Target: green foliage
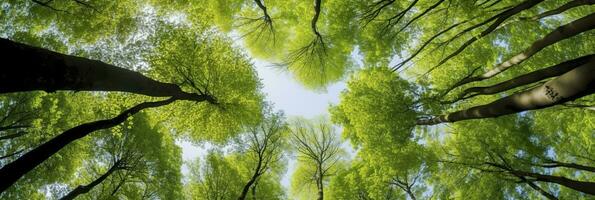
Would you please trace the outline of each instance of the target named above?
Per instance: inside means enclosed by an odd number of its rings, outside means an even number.
[[[209,140],[221,142],[238,133],[244,124],[255,124],[259,122],[261,117],[260,112],[263,96],[259,91],[261,87],[256,73],[247,57],[237,49],[232,48],[227,38],[212,32],[199,33],[200,29],[175,29],[162,32],[163,37],[159,38],[155,53],[150,58],[153,76],[179,85],[185,90],[195,93],[203,93],[213,95],[217,101],[215,105],[205,103],[197,104],[193,102],[178,102],[165,111],[170,115],[174,116],[174,126],[178,132],[193,141]]]
[[[379,147],[373,149],[379,149],[385,147],[384,143],[400,144],[405,142],[411,138],[415,117],[417,113],[411,108],[414,106],[414,97],[411,92],[414,88],[407,81],[403,80],[386,68],[368,68],[358,72],[347,82],[347,90],[341,94],[341,100],[340,104],[335,106],[330,109],[333,121],[334,122],[343,126],[343,133],[344,137],[349,139],[355,144],[362,144],[364,148]]]

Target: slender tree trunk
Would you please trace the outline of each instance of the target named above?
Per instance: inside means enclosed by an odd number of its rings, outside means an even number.
[[[559,27],[554,30],[541,39],[535,42],[528,48],[521,53],[513,57],[481,75],[462,79],[449,89],[449,91],[455,88],[469,83],[488,79],[510,68],[523,62],[545,48],[553,44],[563,40],[577,35],[581,33],[595,28],[595,13],[593,13],[584,17]]]
[[[416,200],[416,198],[414,194],[413,193],[409,187],[406,191],[406,192],[409,196],[411,200]]]
[[[538,165],[539,166],[547,168],[553,168],[560,167],[571,168],[579,170],[587,171],[595,173],[595,167],[582,165],[574,163],[568,163],[555,161],[551,161],[553,162],[549,163]]]
[[[22,132],[19,132],[3,136],[0,137],[0,141],[10,139],[12,139],[23,136],[24,135],[28,133],[26,132],[20,131]]]
[[[559,176],[546,175],[528,172],[514,170],[509,172],[515,175],[535,178],[536,181],[554,183],[567,187],[574,190],[582,192],[588,194],[595,195],[595,182],[590,182],[578,181]]]
[[[80,185],[63,197],[59,199],[62,200],[71,200],[79,196],[79,195],[87,193],[106,179],[114,172],[119,169],[118,168],[118,163],[115,163],[108,171],[98,178],[89,184],[85,185]]]
[[[182,91],[180,87],[174,84],[156,81],[137,72],[122,68],[99,61],[73,56],[63,54],[40,48],[0,38],[0,51],[3,55],[3,59],[4,66],[0,73],[0,93],[21,92],[27,91],[42,90],[48,92],[53,92],[59,90],[90,91],[117,91],[134,93],[157,97],[166,97],[170,96],[177,97],[193,95]]]
[[[505,97],[488,104],[474,107],[464,110],[454,112],[446,115],[442,115],[427,119],[421,119],[417,120],[417,125],[430,125],[448,122],[454,122],[472,119],[491,118],[520,112],[524,111],[544,108],[560,104],[577,99],[584,96],[592,94],[595,90],[595,60],[591,61],[564,74],[536,88],[532,89]]]
[[[323,179],[324,177],[322,163],[321,161],[318,165],[318,173],[317,182],[318,196],[317,200],[323,200],[324,198],[324,190]]]
[[[243,189],[238,199],[241,200],[245,200],[246,197],[249,191],[250,187],[254,184],[261,174],[262,162],[263,160],[259,153],[259,159],[257,165],[253,174],[249,181],[246,184],[243,188]]]
[[[494,94],[512,89],[521,86],[536,82],[544,79],[552,77],[559,76],[569,71],[590,61],[591,60],[595,60],[595,54],[585,56],[581,57],[571,60],[546,68],[534,71],[514,78],[491,86],[483,87],[472,87],[464,90],[457,100],[463,99],[478,95],[483,95]]]
[[[47,142],[28,152],[16,160],[4,166],[0,171],[0,193],[5,190],[27,173],[56,153],[67,145],[76,140],[86,136],[91,133],[98,130],[110,128],[116,126],[143,109],[157,107],[169,104],[178,99],[172,97],[166,100],[154,102],[144,102],[124,111],[114,118],[86,123],[75,127],[68,130],[53,138]]]
[[[257,191],[256,193],[257,189],[257,186],[258,182],[255,182],[253,186],[252,187],[252,194],[253,200],[257,200]]]
[[[555,9],[547,11],[535,16],[526,18],[519,18],[522,20],[536,20],[550,16],[559,14],[573,8],[585,5],[591,5],[595,4],[595,0],[575,0],[567,3]]]

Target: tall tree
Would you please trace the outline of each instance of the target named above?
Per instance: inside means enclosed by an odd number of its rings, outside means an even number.
[[[327,184],[328,178],[333,175],[341,158],[342,154],[341,143],[334,128],[327,122],[322,121],[316,122],[312,121],[308,121],[301,119],[297,119],[292,125],[290,129],[291,135],[291,142],[297,151],[298,161],[302,162],[302,170],[306,170],[302,174],[296,173],[294,177],[298,174],[304,176],[306,183],[314,182],[316,191],[317,191],[316,199],[321,200],[325,198],[324,190]],[[301,186],[293,186],[297,187]]]
[[[244,186],[238,199],[242,200],[246,199],[251,188],[253,198],[257,198],[257,187],[256,187],[261,176],[268,172],[270,173],[272,170],[271,168],[279,162],[282,157],[284,143],[283,138],[286,127],[282,113],[265,113],[265,117],[259,126],[253,127],[249,127],[246,140],[247,146],[246,153],[256,164],[256,166],[251,166],[252,170],[252,174]]]
[[[12,64],[17,66],[7,68],[0,76],[1,80],[0,85],[3,85],[0,91],[2,93],[13,92],[20,92],[36,90],[43,90],[47,92],[53,92],[59,90],[90,91],[118,91],[134,93],[157,97],[174,97],[189,100],[194,99],[200,101],[200,96],[207,96],[203,94],[193,94],[182,91],[180,87],[174,84],[163,83],[149,78],[139,73],[102,62],[73,56],[66,55],[44,49],[31,46],[5,39],[0,39],[0,46],[1,50],[8,53],[7,58],[12,59],[7,61]],[[212,98],[208,101],[214,101]]]

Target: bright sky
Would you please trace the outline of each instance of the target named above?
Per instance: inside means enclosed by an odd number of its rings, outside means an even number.
[[[263,85],[263,91],[266,95],[266,100],[273,103],[276,110],[283,110],[285,114],[288,118],[296,116],[311,118],[327,114],[328,107],[332,104],[338,104],[340,92],[345,88],[345,82],[339,82],[329,86],[325,91],[312,91],[305,88],[295,81],[290,73],[281,70],[270,65],[272,64],[259,60],[255,60],[254,63],[259,77]],[[213,147],[209,145],[197,146],[187,142],[180,142],[178,143],[182,148],[184,161],[194,160],[198,157],[205,157],[207,149]],[[282,177],[282,185],[289,190],[290,178],[296,164],[295,160],[289,160],[287,173]],[[188,174],[188,170],[185,165],[182,170],[183,174]],[[352,152],[351,149],[347,149],[348,152]],[[343,146],[348,147],[348,145]]]

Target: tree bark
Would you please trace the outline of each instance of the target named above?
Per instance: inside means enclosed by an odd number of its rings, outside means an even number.
[[[545,83],[539,87],[505,97],[488,104],[474,107],[464,110],[454,112],[446,115],[442,115],[427,119],[417,119],[417,125],[431,125],[448,122],[454,122],[472,119],[491,118],[531,110],[544,108],[560,104],[577,99],[595,92],[595,59],[581,66],[569,71],[558,77]]]
[[[535,42],[528,48],[521,53],[498,65],[494,68],[484,73],[484,74],[463,79],[456,83],[449,91],[455,88],[469,83],[488,79],[506,70],[523,62],[545,48],[553,44],[563,40],[577,35],[581,33],[595,28],[595,13],[593,13],[584,17],[559,27],[554,30],[541,39]]]
[[[137,72],[122,68],[99,61],[73,56],[67,55],[36,47],[0,38],[0,51],[3,55],[5,66],[0,72],[0,93],[21,92],[39,90],[50,92],[61,90],[88,91],[116,91],[133,93],[156,97],[188,97],[194,95],[183,91],[178,85],[156,81]]]
[[[464,90],[462,94],[456,99],[458,100],[465,99],[473,96],[482,95],[494,94],[512,89],[521,86],[536,82],[544,79],[561,75],[569,71],[590,61],[591,60],[595,60],[595,54],[585,56],[581,57],[571,60],[546,68],[534,71],[494,85],[485,87],[472,87]]]
[[[80,185],[63,197],[59,199],[62,200],[71,200],[79,196],[79,195],[87,193],[96,186],[98,185],[106,179],[114,172],[118,170],[118,163],[115,163],[108,171],[98,178],[89,184],[85,185]]]
[[[535,181],[554,183],[567,187],[574,190],[582,192],[588,194],[595,195],[595,182],[590,182],[578,181],[559,176],[546,175],[535,173],[520,171],[516,170],[513,170],[509,172],[515,175],[535,178]]]
[[[27,173],[56,153],[67,145],[76,140],[82,138],[95,131],[113,127],[123,122],[131,116],[146,108],[152,108],[167,105],[178,99],[172,97],[166,100],[154,102],[144,102],[124,111],[114,118],[86,123],[70,129],[51,139],[38,147],[28,152],[16,160],[0,169],[0,193],[5,190]],[[205,100],[203,96],[203,101]]]

